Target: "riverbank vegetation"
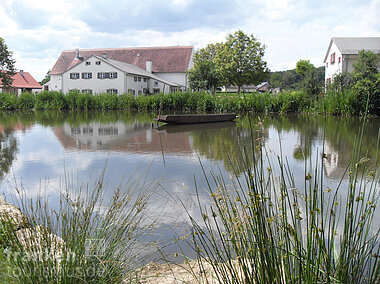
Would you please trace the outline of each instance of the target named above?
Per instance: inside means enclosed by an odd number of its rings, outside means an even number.
[[[285,91],[279,94],[265,93],[247,93],[237,94],[219,93],[215,95],[205,92],[181,92],[162,95],[158,94],[147,96],[135,96],[128,94],[117,95],[105,94],[91,95],[73,91],[65,95],[60,92],[42,92],[37,94],[23,93],[19,96],[6,93],[0,93],[0,110],[133,110],[143,110],[156,112],[160,110],[168,112],[240,112],[301,113],[315,113],[337,115],[364,115],[366,106],[366,99],[369,98],[369,114],[379,115],[379,105],[380,87],[374,88],[367,93],[365,86],[358,91],[352,88],[339,89],[331,89],[326,94],[313,98],[304,91]],[[376,77],[377,86],[380,86],[380,76]]]
[[[197,254],[198,265],[202,273],[193,276],[207,281],[206,273],[210,276],[210,266],[217,283],[377,283],[379,279],[380,265],[379,261],[380,243],[380,229],[373,225],[374,213],[379,200],[379,133],[377,151],[373,158],[375,166],[368,166],[369,157],[363,157],[359,154],[362,142],[360,133],[356,136],[354,150],[351,160],[344,175],[348,177],[348,181],[342,180],[333,187],[324,181],[324,149],[321,149],[321,156],[314,162],[305,162],[303,181],[296,181],[285,157],[279,155],[276,161],[272,162],[257,138],[252,140],[252,145],[257,151],[242,150],[241,155],[242,163],[231,165],[237,169],[232,177],[226,177],[221,174],[204,172],[208,187],[204,189],[194,187],[198,195],[201,190],[206,190],[213,200],[208,206],[198,200],[198,206],[203,219],[200,221],[193,218],[193,213],[188,212],[192,225],[191,236],[189,244]],[[361,131],[365,129],[364,122]]]
[[[119,186],[110,193],[103,178],[103,172],[97,180],[76,187],[75,183],[67,175],[58,190],[58,201],[55,205],[49,199],[49,195],[42,190],[36,195],[29,197],[27,190],[21,187],[15,188],[15,195],[13,200],[18,202],[21,211],[15,206],[6,202],[0,196],[0,283],[120,283],[124,282],[135,283],[136,275],[135,271],[140,265],[148,248],[146,243],[142,246],[141,237],[149,232],[152,219],[147,220],[145,210],[149,198],[153,192],[153,187],[140,181],[120,182]],[[21,217],[15,218],[15,216],[22,216],[23,222],[17,222]]]

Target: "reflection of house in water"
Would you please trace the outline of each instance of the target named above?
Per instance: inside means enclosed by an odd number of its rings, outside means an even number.
[[[325,155],[323,160],[324,162],[324,167],[326,176],[330,177],[335,176],[333,175],[341,172],[339,171],[338,170],[338,164],[339,158],[338,160],[339,155],[337,151],[335,151],[329,143],[328,141],[325,141],[324,149]]]
[[[61,128],[57,127],[53,131],[65,149],[96,150],[109,150],[114,151],[147,153],[156,152],[190,154],[192,151],[189,137],[187,133],[171,133],[159,132],[153,129],[151,123],[124,123],[120,122],[105,124],[95,122],[87,124],[73,126],[65,122]]]

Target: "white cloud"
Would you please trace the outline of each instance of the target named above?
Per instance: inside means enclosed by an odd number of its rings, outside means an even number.
[[[14,51],[16,67],[30,72],[37,80],[41,80],[48,70],[52,68],[61,51],[65,49],[113,47],[177,45],[193,45],[198,49],[210,43],[224,41],[227,34],[240,29],[249,34],[253,34],[267,46],[265,57],[271,70],[281,70],[293,68],[299,59],[309,59],[317,66],[321,66],[325,51],[331,36],[380,36],[380,18],[378,14],[380,7],[380,0],[364,1],[333,1],[321,0],[317,2],[308,0],[260,0],[249,2],[241,0],[229,1],[174,0],[170,1],[152,1],[134,2],[131,10],[132,1],[105,5],[103,1],[91,0],[86,1],[62,0],[51,1],[45,0],[28,1],[24,0],[0,1],[0,36],[4,38],[10,50]]]

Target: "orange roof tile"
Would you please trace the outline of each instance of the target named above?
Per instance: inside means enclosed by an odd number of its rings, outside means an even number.
[[[12,87],[21,88],[41,89],[42,89],[42,86],[31,76],[29,72],[23,72],[23,76],[19,73],[21,72],[18,72],[12,77],[13,79]],[[2,84],[0,84],[0,87],[2,87]]]
[[[85,60],[89,57],[93,55],[101,56],[105,54],[107,58],[130,64],[132,64],[144,69],[146,68],[146,61],[152,61],[152,72],[186,72],[189,67],[191,57],[193,50],[193,46],[179,46],[175,47],[149,47],[123,48],[101,49],[79,49],[79,56]],[[50,74],[60,74],[79,63],[81,62],[75,58],[76,54],[76,50],[64,50],[61,54],[51,71]]]

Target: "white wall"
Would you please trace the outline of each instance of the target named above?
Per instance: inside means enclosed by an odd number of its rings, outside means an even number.
[[[125,93],[125,87],[124,72],[114,67],[106,62],[95,57],[92,57],[82,62],[74,67],[63,73],[63,92],[66,93],[70,90],[77,89],[81,91],[85,89],[92,89],[93,94],[98,93],[106,93],[107,89],[118,89],[118,94]],[[98,72],[117,72],[117,78],[97,79]],[[92,72],[92,79],[82,79],[82,72]],[[80,77],[79,79],[70,79],[70,73],[79,73]],[[95,64],[96,61],[101,61],[100,65]],[[90,65],[86,65],[86,62],[90,62]]]
[[[60,74],[58,75],[52,75],[50,76],[50,80],[49,82],[44,85],[47,85],[49,87],[49,91],[61,91],[62,89],[62,75]]]
[[[146,78],[146,82],[144,82],[144,77],[142,76],[131,74],[127,74],[126,77],[126,82],[125,93],[129,91],[130,89],[135,91],[135,95],[138,95],[139,93],[143,94],[143,90],[144,88],[148,88],[148,83],[149,79],[145,77]],[[141,81],[138,81],[138,78],[141,78]],[[135,76],[137,79],[137,81],[134,80]]]
[[[181,73],[177,72],[179,73],[155,73],[153,74],[167,81],[175,83],[186,87],[186,90],[188,86],[187,77],[186,73]]]
[[[325,81],[326,83],[328,79],[332,79],[335,75],[342,73],[342,55],[334,42],[333,42],[330,49],[327,59],[325,67]],[[332,65],[331,60],[331,56],[334,52],[335,54],[335,61]]]

